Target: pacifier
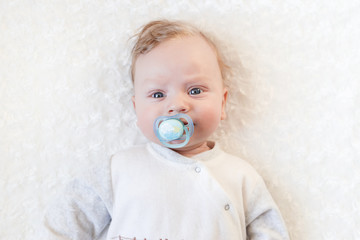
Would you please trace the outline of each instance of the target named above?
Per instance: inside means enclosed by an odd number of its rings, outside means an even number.
[[[193,134],[194,130],[193,120],[188,115],[180,113],[173,116],[161,116],[156,119],[153,126],[154,131],[157,137],[164,146],[171,148],[180,148],[184,146],[189,142],[190,138]],[[175,140],[184,140],[180,143],[173,143],[175,144],[169,143]]]

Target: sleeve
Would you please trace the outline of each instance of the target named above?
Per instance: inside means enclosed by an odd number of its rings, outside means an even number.
[[[290,240],[284,221],[278,208],[267,189],[263,180],[260,178],[255,186],[255,187],[247,200],[246,219],[247,240]]]
[[[81,180],[77,179],[72,181],[61,195],[57,197],[56,201],[48,207],[44,219],[45,226],[48,230],[48,234],[51,235],[51,239],[59,239],[63,240],[67,239],[76,240],[90,240],[97,239],[101,236],[111,221],[111,210],[112,204],[111,177],[108,173],[108,170],[98,170],[95,175],[93,171],[88,174],[90,175]]]

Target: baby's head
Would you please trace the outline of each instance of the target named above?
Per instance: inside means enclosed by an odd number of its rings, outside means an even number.
[[[152,21],[144,26],[138,34],[132,53],[131,77],[134,84],[134,91],[133,102],[137,117],[139,128],[148,139],[154,142],[160,143],[153,130],[154,121],[160,116],[171,116],[181,113],[189,115],[194,123],[194,133],[187,145],[176,150],[183,155],[187,155],[208,149],[207,141],[209,137],[217,128],[221,120],[226,118],[225,107],[227,92],[223,80],[226,74],[227,68],[223,61],[215,44],[204,34],[196,28],[186,23],[167,21]]]

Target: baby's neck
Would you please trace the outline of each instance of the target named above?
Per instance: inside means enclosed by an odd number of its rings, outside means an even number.
[[[186,157],[191,157],[201,153],[209,150],[213,148],[214,147],[214,143],[212,142],[205,142],[198,145],[188,149],[176,149],[175,151],[182,155]]]

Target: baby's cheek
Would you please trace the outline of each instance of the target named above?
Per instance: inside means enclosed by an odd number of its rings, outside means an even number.
[[[211,110],[213,111],[207,111],[202,114],[201,115],[202,122],[203,127],[204,127],[209,131],[215,130],[216,129],[218,124],[219,124],[220,118],[219,112],[214,109]]]
[[[142,116],[138,116],[137,123],[137,124],[140,129],[144,134],[144,135],[148,135],[149,129],[150,129],[150,125],[151,125],[148,118],[147,119],[146,115],[140,115]]]
[[[210,119],[214,121],[216,121],[221,118],[221,105],[214,103],[212,104],[207,104],[202,107],[202,111],[201,115],[203,118]]]

